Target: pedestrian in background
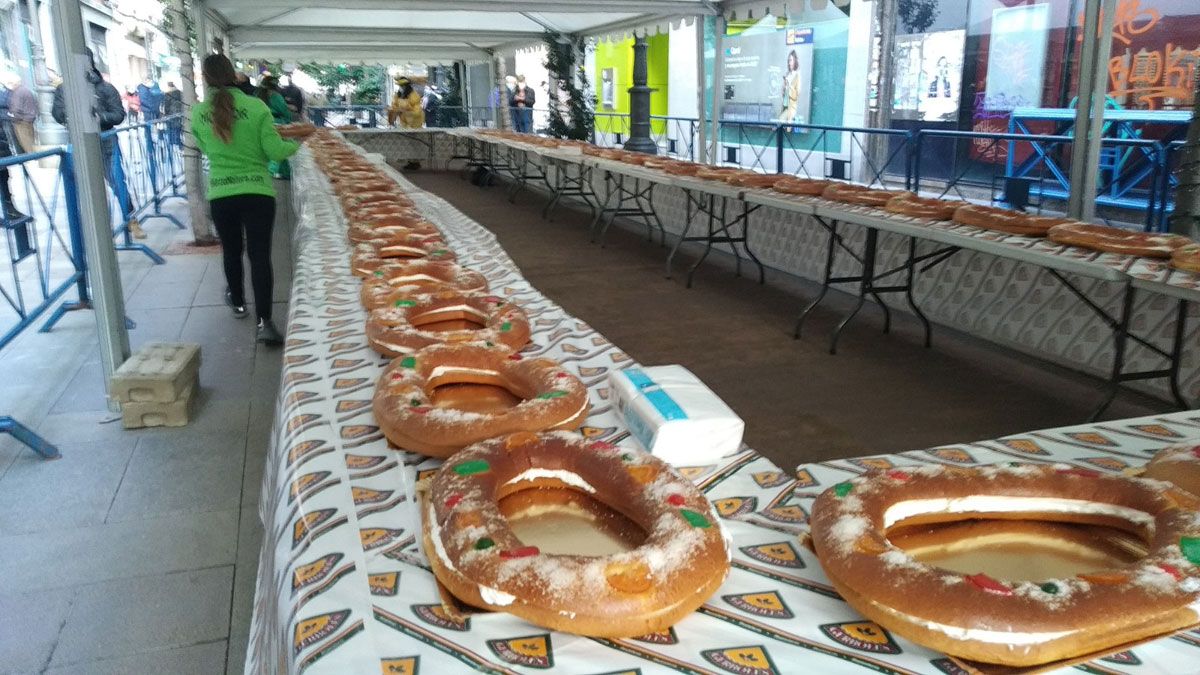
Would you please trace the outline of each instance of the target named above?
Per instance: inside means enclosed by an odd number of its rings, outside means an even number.
[[[305,102],[305,94],[303,90],[295,84],[293,76],[293,71],[284,71],[287,76],[287,84],[280,89],[281,93],[291,113],[294,120],[299,120],[303,118],[303,114]]]
[[[397,76],[393,82],[398,86],[388,111],[388,125],[397,125],[401,127],[415,129],[425,127],[425,117],[422,105],[422,97],[415,89],[410,79],[404,76]],[[421,168],[420,162],[416,160],[411,160],[405,164],[404,169],[415,170]]]
[[[246,316],[242,255],[243,245],[250,262],[251,282],[258,321],[256,340],[273,345],[281,344],[284,339],[272,322],[273,273],[271,266],[271,243],[276,204],[274,187],[268,171],[268,162],[284,161],[298,150],[299,144],[279,137],[272,112],[260,98],[247,96],[240,91],[232,63],[222,54],[210,54],[203,60],[202,75],[208,91],[204,101],[194,106],[191,112],[192,127],[197,147],[209,160],[210,169],[207,194],[210,200],[211,215],[222,246],[224,271],[227,282],[226,300],[237,318]]]
[[[260,79],[260,83],[256,93],[258,97],[268,106],[275,124],[278,125],[287,124],[293,121],[291,111],[283,97],[276,77],[265,73]],[[269,165],[271,175],[277,179],[290,180],[290,165],[286,160],[278,161],[272,160]]]
[[[113,129],[124,121],[126,116],[120,92],[104,78],[96,64],[92,51],[88,49],[87,53],[90,68],[85,75],[93,93],[92,113],[96,116],[101,132]],[[102,159],[106,181],[120,202],[122,217],[128,217],[128,232],[140,240],[146,236],[137,219],[131,217],[133,208],[127,187],[117,183],[113,164],[120,156],[115,136],[101,136]],[[54,91],[52,110],[52,116],[59,124],[69,125],[65,103],[64,93],[61,84]]]
[[[140,103],[138,98],[135,92],[127,88],[121,97],[127,116],[130,122],[135,124],[139,121]]]
[[[13,156],[13,151],[16,141],[11,122],[10,108],[11,92],[7,87],[0,87],[0,158],[5,158]],[[0,167],[0,205],[3,209],[5,221],[19,221],[28,217],[16,208],[10,185],[10,174],[9,167]]]
[[[520,133],[528,133],[532,131],[532,108],[535,102],[535,94],[533,89],[526,84],[525,77],[522,75],[517,77],[515,86],[510,99],[510,107],[512,111],[512,119],[514,130]]]
[[[9,92],[8,108],[9,116],[14,132],[12,139],[18,152],[23,154],[35,152],[36,148],[36,134],[34,124],[39,113],[36,95],[23,83],[19,75],[11,71],[3,74],[0,82]]]
[[[163,93],[158,84],[148,76],[137,86],[137,96],[141,113],[144,121],[148,123],[153,122],[159,118],[163,99]]]
[[[173,145],[182,146],[182,120],[180,116],[183,111],[182,93],[173,82],[167,82],[165,91],[163,95],[162,111],[164,116],[168,118],[167,125],[168,140]]]

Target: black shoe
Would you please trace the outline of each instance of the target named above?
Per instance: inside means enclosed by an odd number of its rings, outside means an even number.
[[[269,319],[259,319],[256,331],[256,341],[262,343],[269,345],[280,345],[284,343],[284,337]]]
[[[231,291],[226,290],[225,295],[225,303],[232,308],[233,313],[236,318],[245,318],[247,315],[247,310],[245,305],[239,305],[234,303]]]

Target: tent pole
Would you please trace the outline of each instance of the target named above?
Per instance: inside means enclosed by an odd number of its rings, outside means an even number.
[[[1095,218],[1099,160],[1103,142],[1108,79],[1108,66],[1117,10],[1117,0],[1104,0],[1101,10],[1101,18],[1097,43],[1094,49],[1094,64],[1092,70],[1090,119],[1086,144],[1085,176],[1082,186],[1081,209],[1079,219],[1085,222],[1090,222]]]
[[[79,0],[56,0],[51,8],[55,28],[59,67],[63,76],[64,100],[69,120],[68,135],[71,146],[72,168],[77,187],[87,267],[96,319],[105,386],[108,391],[111,374],[129,357],[130,347],[125,322],[125,311],[121,281],[109,223],[109,212],[105,185],[99,124],[92,110],[95,97],[92,84],[85,79],[91,67],[86,43]],[[109,408],[115,411],[119,409],[116,399],[109,397]]]
[[[1088,194],[1095,195],[1095,164],[1098,160],[1104,101],[1104,92],[1107,79],[1107,59],[1109,48],[1101,44],[1106,40],[1110,41],[1115,13],[1116,0],[1104,0],[1086,3],[1082,29],[1083,43],[1080,52],[1078,89],[1070,171],[1071,193],[1068,200],[1067,216],[1081,220],[1089,220],[1089,214],[1094,215],[1094,203],[1086,198]],[[1106,30],[1101,34],[1101,16],[1102,4]],[[1096,115],[1097,103],[1100,113]]]
[[[712,126],[711,147],[708,158],[710,164],[720,164],[720,122],[722,114],[724,67],[724,35],[726,28],[726,21],[723,13],[715,18],[715,44],[712,101]]]
[[[708,156],[707,139],[706,89],[705,38],[705,17],[698,14],[695,18],[697,65],[698,78],[697,89],[698,104],[697,117],[697,136],[689,140],[698,153],[689,159],[706,164]]]

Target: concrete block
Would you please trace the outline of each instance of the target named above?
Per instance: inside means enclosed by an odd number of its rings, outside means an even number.
[[[186,388],[194,383],[200,366],[200,345],[185,343],[151,342],[147,344],[123,364],[111,378],[111,395],[122,402],[146,402],[169,403],[178,401]]]
[[[168,402],[148,401],[129,401],[121,404],[123,426],[127,429],[161,426],[177,427],[186,425],[189,421],[191,405],[196,389],[196,381],[194,377],[184,388],[178,400]]]

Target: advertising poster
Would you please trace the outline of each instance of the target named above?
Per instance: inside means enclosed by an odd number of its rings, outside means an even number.
[[[1050,7],[1046,4],[994,9],[986,75],[986,93],[984,97],[984,109],[992,111],[1009,111],[1017,107],[1041,105],[1049,28]]]
[[[601,71],[601,104],[603,108],[611,110],[615,107],[615,72],[614,68],[606,68]]]
[[[965,30],[953,30],[930,33],[896,36],[893,115],[897,119],[950,122],[957,120],[962,79],[963,56],[965,45]]]
[[[753,121],[804,124],[809,122],[812,90],[813,33],[812,27],[792,27],[777,29],[772,26],[762,30],[755,28],[740,35],[727,37],[725,49],[724,103],[723,116],[731,121]]]

